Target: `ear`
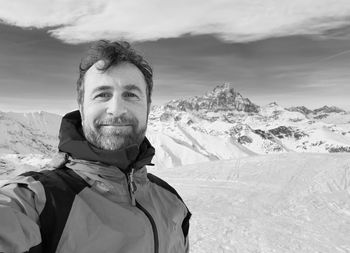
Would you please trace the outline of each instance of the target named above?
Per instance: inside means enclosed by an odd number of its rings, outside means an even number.
[[[83,116],[84,118],[83,112],[83,108],[82,104],[78,104],[80,115],[81,115],[82,123],[83,125]]]
[[[148,103],[147,104],[147,120],[148,118],[150,113],[151,107],[151,102],[150,102]]]

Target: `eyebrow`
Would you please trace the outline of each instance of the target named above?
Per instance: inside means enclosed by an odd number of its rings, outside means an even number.
[[[105,86],[99,86],[93,89],[92,93],[95,93],[100,91],[111,90],[112,88],[112,87],[104,85]]]
[[[126,85],[123,87],[124,89],[129,91],[133,90],[137,90],[140,94],[143,94],[142,90],[137,86],[134,84],[130,84]]]
[[[130,84],[123,86],[123,90],[124,89],[128,91],[136,90],[137,91],[141,94],[143,94],[142,90],[137,86],[134,84]],[[99,86],[93,89],[92,94],[98,92],[103,91],[110,90],[114,89],[112,87],[107,85],[102,85],[104,86]]]

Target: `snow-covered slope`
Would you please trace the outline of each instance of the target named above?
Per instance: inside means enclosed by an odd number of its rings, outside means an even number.
[[[33,153],[40,154],[50,154],[56,150],[57,144],[58,129],[59,129],[61,117],[59,115],[43,112],[37,113],[14,113],[10,112],[8,113],[0,112],[0,153],[13,154],[29,154]]]
[[[10,178],[30,170],[37,171],[41,170],[44,167],[51,161],[51,158],[46,155],[38,154],[29,154],[25,155],[15,154],[2,154],[0,157],[0,182],[5,179]]]
[[[147,135],[150,141],[156,148],[156,155],[152,162],[158,167],[162,168],[165,167],[172,167],[201,162],[235,158],[236,157],[241,157],[253,154],[252,152],[241,145],[233,141],[230,137],[218,136],[214,136],[197,131],[190,128],[186,128],[185,126],[178,125],[170,131],[164,130],[160,132],[149,130]]]
[[[282,154],[251,156],[232,160],[210,162],[180,167],[175,170],[153,170],[154,173],[171,183],[181,194],[193,214],[190,228],[191,252],[199,253],[224,252],[230,253],[235,252],[283,252],[314,253],[318,252],[329,253],[346,253],[350,251],[350,154],[328,154],[286,153]]]
[[[35,130],[39,130],[46,133],[51,136],[57,136],[61,120],[61,116],[57,115],[57,114],[41,111],[42,112],[22,113],[10,112],[6,113],[6,116],[21,123],[26,126]]]

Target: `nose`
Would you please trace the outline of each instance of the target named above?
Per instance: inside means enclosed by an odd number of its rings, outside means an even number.
[[[108,114],[116,116],[123,114],[127,112],[127,109],[125,103],[122,98],[117,96],[113,96],[107,103],[106,110],[107,114]]]

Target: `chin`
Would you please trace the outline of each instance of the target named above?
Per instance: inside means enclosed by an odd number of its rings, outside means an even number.
[[[133,139],[129,138],[112,137],[108,137],[106,138],[100,139],[98,142],[98,146],[102,149],[107,150],[114,151],[123,149],[131,145],[139,145],[141,144],[137,141]],[[111,141],[111,138],[113,138],[113,141]]]

